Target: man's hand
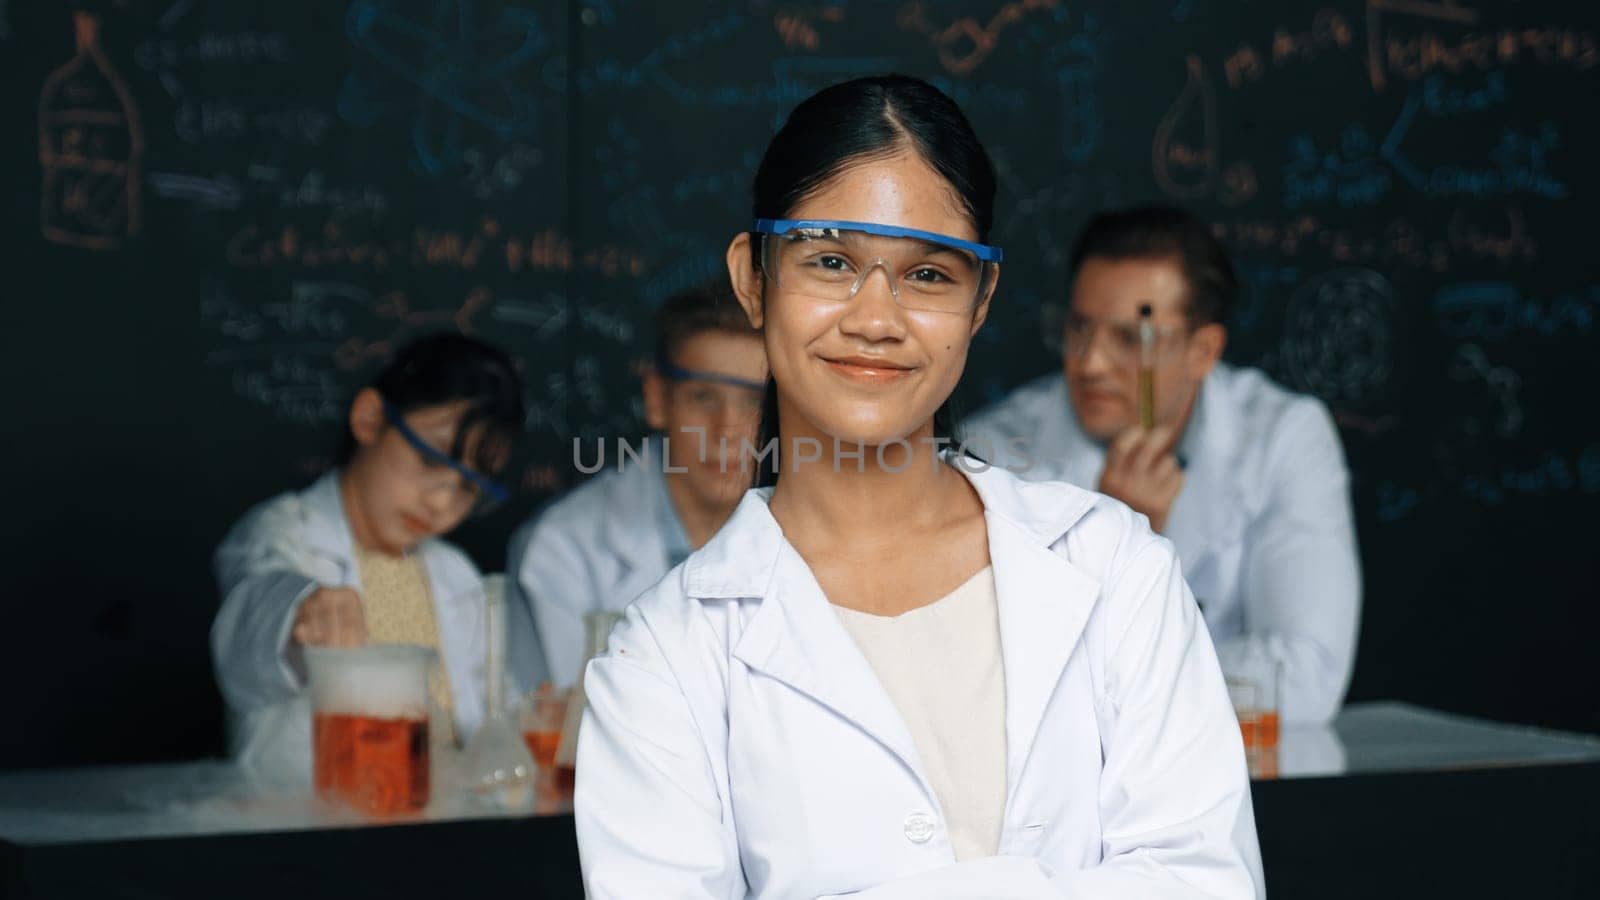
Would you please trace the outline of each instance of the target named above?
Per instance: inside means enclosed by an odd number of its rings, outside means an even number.
[[[1164,425],[1148,431],[1138,427],[1129,428],[1117,436],[1108,448],[1098,487],[1099,491],[1122,501],[1148,517],[1153,531],[1163,532],[1168,516],[1184,482],[1184,474],[1175,457],[1176,432]]]
[[[367,635],[359,594],[352,589],[321,587],[306,598],[299,606],[291,632],[292,639],[303,646],[353,647],[365,643]]]

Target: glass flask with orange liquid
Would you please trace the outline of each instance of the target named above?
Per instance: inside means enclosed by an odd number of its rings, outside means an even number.
[[[558,789],[569,792],[575,787],[575,771],[577,740],[583,713],[587,704],[584,689],[583,669],[567,700],[560,735],[555,754],[554,780]],[[586,635],[585,670],[589,661],[605,653],[610,633],[622,617],[620,612],[592,611],[584,615]]]
[[[567,693],[555,690],[549,682],[544,682],[538,690],[527,697],[523,710],[522,734],[529,751],[541,771],[550,771],[555,765],[556,753],[561,740],[563,721],[566,713]]]
[[[1247,752],[1277,748],[1279,738],[1281,663],[1263,653],[1256,653],[1248,656],[1229,673],[1226,680],[1229,696],[1240,725],[1244,745]]]
[[[351,648],[308,647],[304,650],[310,681],[313,716],[313,778],[318,797],[378,816],[419,811],[428,804],[430,793],[430,766],[428,673],[436,654],[428,648],[404,645],[375,645]]]

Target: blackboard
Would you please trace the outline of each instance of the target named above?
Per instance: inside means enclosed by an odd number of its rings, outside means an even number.
[[[218,749],[221,729],[204,641],[216,600],[208,554],[230,521],[252,502],[309,480],[329,464],[349,390],[397,343],[425,329],[455,328],[501,342],[516,354],[531,398],[517,503],[459,536],[486,569],[503,566],[504,535],[539,502],[576,481],[571,440],[639,432],[634,364],[649,353],[649,315],[671,292],[720,275],[726,240],[748,222],[748,183],[765,142],[790,107],[823,84],[891,69],[931,78],[964,106],[997,162],[1002,190],[994,240],[1008,252],[997,305],[975,348],[959,398],[970,410],[1057,366],[1043,320],[1065,291],[1065,257],[1081,223],[1105,205],[1171,201],[1205,217],[1233,252],[1244,286],[1227,356],[1324,398],[1335,411],[1351,465],[1367,587],[1353,698],[1393,697],[1491,717],[1600,731],[1600,671],[1589,659],[1600,567],[1591,548],[1600,501],[1600,432],[1590,391],[1600,373],[1593,349],[1600,296],[1585,207],[1596,194],[1598,13],[1591,3],[1404,0],[1245,0],[679,3],[368,0],[221,3],[216,0],[107,0],[79,5],[99,27],[81,51],[68,5],[0,1],[0,164],[11,177],[3,230],[9,481],[4,594],[21,615],[5,632],[0,673],[22,685],[0,766],[185,757]]]

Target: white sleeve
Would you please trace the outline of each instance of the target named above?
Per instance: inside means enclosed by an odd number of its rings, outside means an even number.
[[[531,527],[524,551],[516,563],[517,592],[526,606],[532,621],[531,630],[537,642],[543,669],[557,688],[568,688],[576,682],[585,658],[585,612],[598,606],[598,590],[578,544],[559,522],[542,519]]]
[[[1033,858],[1005,856],[966,861],[848,895],[861,900],[1144,900],[1249,900],[1265,895],[1241,736],[1208,635],[1168,541],[1148,540],[1105,588],[1113,638],[1101,719],[1105,752],[1099,798],[1103,859],[1098,865],[1080,870],[1055,870]]]
[[[1267,509],[1248,534],[1241,585],[1246,633],[1219,643],[1218,652],[1224,671],[1239,672],[1249,659],[1265,656],[1282,664],[1279,710],[1284,722],[1324,723],[1340,708],[1353,666],[1361,601],[1361,575],[1349,493],[1349,479],[1337,431],[1329,414],[1320,404],[1306,402],[1301,415],[1283,425],[1279,444],[1273,450],[1272,495]]]
[[[305,681],[289,638],[298,605],[322,584],[285,544],[292,540],[293,517],[270,506],[251,512],[227,534],[214,555],[214,567],[223,601],[210,631],[210,642],[219,688],[230,708],[243,713],[295,697]]]
[[[530,520],[514,533],[508,547],[505,601],[506,613],[506,676],[517,692],[531,692],[551,677],[533,609],[533,600],[528,588],[535,582],[534,567],[529,555],[529,547],[536,528],[536,520]]]
[[[585,888],[588,900],[634,900],[641,897],[700,898],[707,900],[740,900],[747,892],[734,832],[689,698],[662,657],[659,645],[635,603],[612,634],[607,654],[592,661],[583,678],[588,705],[579,734],[575,804],[575,821]]]

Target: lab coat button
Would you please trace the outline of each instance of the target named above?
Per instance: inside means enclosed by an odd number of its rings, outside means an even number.
[[[927,842],[933,836],[935,824],[932,816],[923,812],[913,812],[906,816],[903,826],[906,837],[911,841],[919,844]]]

